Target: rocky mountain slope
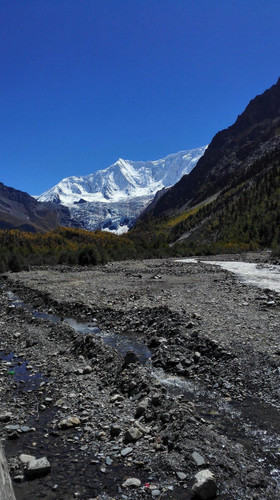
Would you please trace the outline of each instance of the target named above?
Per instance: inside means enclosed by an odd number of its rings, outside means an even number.
[[[179,238],[190,243],[203,243],[221,241],[229,243],[233,240],[244,241],[264,245],[272,244],[273,235],[263,236],[274,220],[276,231],[279,215],[279,195],[280,179],[279,175],[280,161],[280,78],[277,83],[260,95],[254,98],[232,126],[216,134],[204,154],[190,174],[184,177],[163,195],[151,209],[148,218],[151,226],[151,220],[158,221],[163,217],[170,217],[169,228],[173,228],[168,240],[175,241]],[[142,231],[144,231],[147,220],[142,223]],[[275,237],[278,242],[278,231]]]
[[[73,176],[64,179],[55,186],[38,197],[39,201],[56,203],[68,207],[72,218],[81,227],[88,229],[94,229],[98,227],[119,232],[124,232],[129,228],[141,212],[154,197],[157,192],[163,188],[174,184],[184,175],[191,171],[205,151],[206,147],[202,147],[193,150],[176,153],[155,161],[134,161],[119,159],[105,170],[100,170],[86,176]]]
[[[157,216],[167,211],[179,209],[185,206],[193,206],[210,196],[218,193],[235,179],[236,180],[257,160],[265,154],[274,150],[279,147],[280,139],[280,77],[276,84],[262,94],[254,98],[249,104],[233,125],[215,135],[204,154],[188,177],[184,177],[160,199],[153,212]]]
[[[39,231],[45,231],[53,229],[58,226],[62,225],[67,226],[70,224],[69,212],[67,208],[61,206],[57,207],[50,203],[43,203],[36,200],[33,197],[26,193],[7,186],[0,182],[0,229],[17,229],[34,232]]]

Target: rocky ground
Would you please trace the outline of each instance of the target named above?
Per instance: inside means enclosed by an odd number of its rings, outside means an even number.
[[[17,500],[112,498],[133,499],[155,497],[166,499],[212,498],[242,500],[278,500],[280,493],[280,397],[279,294],[240,283],[235,276],[209,263],[182,263],[171,260],[112,263],[94,268],[46,268],[2,276],[0,293],[1,299],[0,325],[1,331],[0,374],[1,381],[0,426]],[[241,256],[241,260],[266,261],[267,254]]]

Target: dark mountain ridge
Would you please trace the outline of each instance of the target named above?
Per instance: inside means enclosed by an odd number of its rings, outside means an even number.
[[[0,229],[17,229],[34,232],[41,231],[47,231],[62,225],[66,226],[70,226],[69,210],[65,207],[56,206],[51,203],[45,203],[39,202],[27,193],[7,186],[0,182]]]
[[[162,196],[149,213],[153,216],[158,216],[171,214],[182,209],[189,208],[205,200],[210,196],[217,194],[229,184],[234,177],[236,181],[240,175],[244,175],[244,171],[263,155],[280,148],[280,78],[277,83],[260,95],[256,96],[249,104],[233,125],[215,135],[204,154],[190,174],[185,176]]]

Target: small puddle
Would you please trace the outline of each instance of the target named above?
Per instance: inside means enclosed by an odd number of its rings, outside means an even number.
[[[28,366],[28,362],[21,358],[16,356],[13,352],[1,351],[0,352],[0,358],[2,362],[2,366],[7,368],[7,377],[11,377],[14,381],[20,384],[18,390],[27,391],[33,391],[39,389],[42,382],[46,382],[48,380],[39,372],[35,372],[29,371]]]
[[[8,290],[7,296],[15,307],[20,307],[30,312],[34,317],[49,321],[56,324],[59,323],[63,323],[68,325],[78,333],[83,334],[94,334],[98,336],[103,340],[105,344],[114,348],[118,351],[120,355],[124,356],[127,352],[132,351],[137,355],[140,363],[144,364],[151,358],[151,351],[143,343],[133,340],[132,340],[125,336],[103,331],[93,322],[92,323],[83,321],[78,319],[59,316],[54,314],[37,311],[31,306],[27,304],[18,297],[12,292]]]

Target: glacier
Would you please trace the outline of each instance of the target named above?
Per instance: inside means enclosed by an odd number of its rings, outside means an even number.
[[[120,158],[106,169],[97,171],[91,174],[83,176],[73,176],[65,178],[56,185],[42,194],[36,197],[38,201],[50,202],[68,207],[73,225],[89,230],[100,229],[114,232],[118,234],[124,233],[132,226],[136,219],[152,200],[157,192],[173,185],[180,180],[182,176],[189,173],[195,166],[200,157],[204,154],[207,146],[171,154],[161,159],[153,161],[137,161],[125,160]]]

